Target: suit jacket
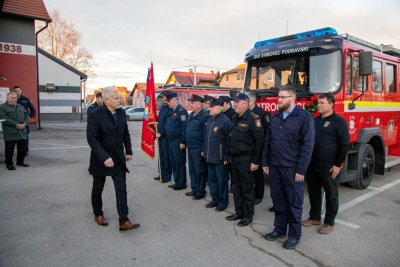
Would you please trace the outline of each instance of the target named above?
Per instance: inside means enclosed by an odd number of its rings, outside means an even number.
[[[104,105],[97,109],[89,116],[87,126],[87,140],[92,150],[91,153],[89,171],[92,175],[99,176],[112,176],[118,174],[118,163],[122,163],[126,172],[129,172],[126,165],[125,155],[132,155],[131,142],[125,112],[123,109],[116,109],[116,120],[110,111]],[[110,156],[114,162],[114,167],[110,168],[105,166],[104,163]]]

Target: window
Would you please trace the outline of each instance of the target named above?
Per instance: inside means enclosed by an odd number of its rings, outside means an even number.
[[[373,63],[373,92],[378,92],[378,93],[382,92],[382,63],[378,61],[374,60]]]
[[[225,74],[225,82],[228,83],[229,81],[229,74]]]
[[[346,85],[345,83],[346,89],[346,94],[351,94],[352,90],[361,92],[362,90],[362,78],[359,74],[359,58],[357,57],[352,56],[348,55],[346,59]]]
[[[395,77],[396,71],[395,66],[390,64],[386,64],[386,71],[385,69],[386,76],[385,74],[386,78],[385,80],[386,82],[385,86],[386,92],[391,93],[396,93],[396,84]]]
[[[241,77],[240,72],[237,72],[236,75],[235,80],[236,82],[240,81]]]
[[[268,73],[267,71],[267,81],[273,81],[273,71],[269,71]]]
[[[184,96],[184,100],[185,106],[190,106],[189,93],[186,93],[185,91]]]

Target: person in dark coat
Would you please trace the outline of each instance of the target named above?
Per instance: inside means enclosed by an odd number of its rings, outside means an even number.
[[[132,153],[130,136],[127,123],[125,111],[120,108],[120,98],[117,89],[113,87],[107,87],[103,89],[104,105],[95,110],[88,118],[87,131],[87,140],[91,149],[89,172],[93,175],[92,204],[96,223],[103,226],[107,226],[108,222],[103,215],[102,204],[102,192],[104,187],[106,176],[111,176],[113,180],[116,194],[117,209],[119,217],[119,230],[123,231],[137,228],[141,225],[132,223],[128,217],[128,213],[126,183],[126,173],[129,172],[125,162],[132,159]]]
[[[99,93],[96,93],[95,99],[95,103],[94,103],[89,106],[87,110],[87,114],[88,116],[94,111],[103,105],[102,94],[102,92],[97,92]]]
[[[264,147],[262,161],[263,170],[269,175],[271,195],[275,211],[274,230],[264,236],[268,241],[273,241],[286,236],[287,231],[288,233],[288,238],[283,245],[285,249],[295,249],[300,240],[301,236],[301,228],[302,208],[304,196],[304,177],[310,161],[314,144],[314,136],[315,132],[313,120],[310,114],[296,105],[296,89],[291,86],[285,86],[279,89],[278,100],[278,105],[279,111],[272,118],[268,130]],[[289,224],[289,231],[287,230]]]
[[[189,100],[192,109],[192,113],[190,114],[186,124],[185,139],[185,144],[188,149],[189,171],[190,178],[191,182],[191,191],[186,193],[187,196],[192,196],[194,200],[198,200],[204,198],[206,193],[205,188],[205,174],[206,164],[204,160],[202,159],[201,154],[204,143],[204,132],[205,116],[205,112],[202,107],[202,104],[204,100],[200,95],[193,94]]]
[[[17,95],[18,100],[17,101],[18,104],[23,106],[27,112],[29,119],[33,118],[35,116],[36,112],[36,110],[33,104],[29,98],[23,95],[22,96],[22,91],[20,87],[21,86],[14,86],[13,90]],[[29,123],[26,125],[27,137],[25,140],[26,151],[26,155],[28,155],[29,147],[29,136],[30,130]]]
[[[223,113],[232,121],[233,116],[236,114],[235,110],[233,109],[231,105],[231,101],[234,100],[229,96],[221,96],[218,98],[224,102],[223,109]]]
[[[206,160],[208,168],[208,185],[210,190],[210,194],[212,198],[211,202],[205,205],[208,208],[214,208],[218,212],[225,210],[228,205],[228,170],[224,167],[229,161],[228,140],[232,125],[231,121],[223,114],[223,101],[219,99],[213,98],[211,102],[210,116],[205,124],[204,139],[205,140],[202,154]]]
[[[160,165],[160,175],[154,178],[154,180],[160,180],[162,177],[162,183],[167,183],[171,181],[172,173],[172,167],[169,152],[169,145],[168,140],[166,134],[166,126],[167,118],[172,110],[168,107],[167,94],[171,92],[167,90],[162,93],[163,103],[159,110],[157,128],[157,132],[156,136],[158,140],[159,147]]]

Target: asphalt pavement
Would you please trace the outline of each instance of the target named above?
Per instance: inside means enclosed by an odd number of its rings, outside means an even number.
[[[283,248],[284,238],[274,242],[264,240],[263,235],[273,230],[273,214],[267,210],[272,204],[269,194],[269,186],[266,182],[266,192],[263,202],[257,206],[253,223],[247,227],[240,227],[224,218],[234,212],[232,195],[227,211],[219,212],[204,207],[210,200],[209,193],[205,199],[195,201],[183,194],[191,189],[174,191],[152,179],[157,173],[157,161],[148,157],[140,150],[141,122],[129,122],[134,153],[133,160],[127,164],[131,172],[127,177],[129,217],[142,225],[138,229],[126,232],[119,232],[114,189],[111,178],[107,178],[103,196],[104,212],[109,221],[109,227],[102,227],[95,224],[90,201],[92,178],[87,171],[90,151],[86,141],[85,123],[42,123],[42,130],[31,131],[30,140],[30,153],[26,160],[31,166],[27,168],[19,167],[14,171],[9,171],[0,163],[0,266],[400,266],[400,232],[398,228],[400,217],[400,166],[394,167],[383,176],[375,175],[370,188],[358,191],[341,184],[339,193],[341,206],[334,231],[328,235],[319,235],[317,226],[303,229],[302,241],[295,250],[290,251]],[[309,202],[306,193],[304,204],[303,219],[308,218]],[[4,142],[0,136],[0,161],[4,162]]]

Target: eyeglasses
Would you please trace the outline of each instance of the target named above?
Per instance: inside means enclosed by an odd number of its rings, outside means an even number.
[[[278,96],[278,99],[283,99],[288,98],[293,96]]]

